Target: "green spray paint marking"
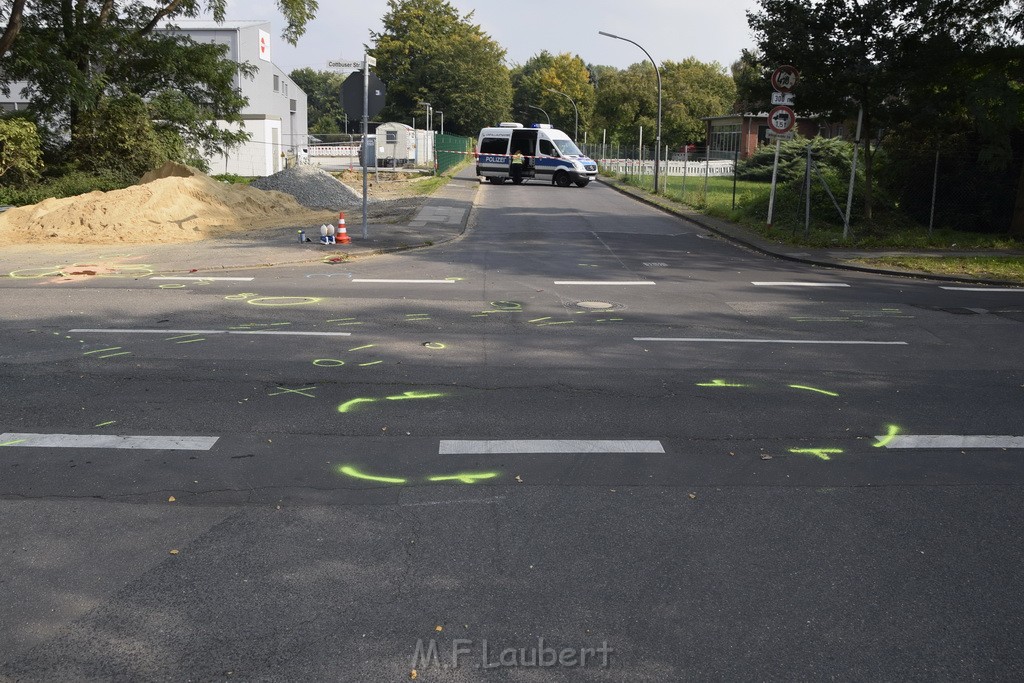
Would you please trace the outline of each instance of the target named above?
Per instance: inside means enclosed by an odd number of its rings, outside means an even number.
[[[121,349],[123,347],[111,347],[107,348],[84,352],[83,355],[87,355],[109,351],[113,351]]]
[[[352,317],[348,317],[350,318],[333,319],[325,321],[329,323],[336,322],[338,322],[351,321],[356,319]]]
[[[116,421],[106,421],[108,422],[103,422],[93,426],[97,428],[100,427],[108,426],[116,423]]]
[[[550,320],[550,316],[546,317],[544,317],[531,320],[527,321],[530,323],[534,323],[547,320]]]
[[[389,396],[384,398],[387,400],[395,400],[418,399],[437,398],[446,396],[444,393],[431,393],[412,391],[408,391],[398,396]]]
[[[540,323],[538,326],[548,326],[552,325],[573,324],[576,322],[572,320],[567,321],[557,321]]]
[[[358,479],[383,483],[394,484],[404,484],[408,481],[402,478],[384,477],[371,475],[360,472],[355,468],[350,466],[339,466],[336,470],[340,473],[353,478]]]
[[[383,399],[379,398],[371,398],[365,397],[352,399],[344,403],[339,405],[337,409],[339,413],[349,413],[354,406],[363,403],[371,403],[383,400],[402,400],[419,399],[438,398],[443,397],[447,394],[441,393],[433,393],[413,391],[408,391],[400,395],[383,397]]]
[[[315,366],[322,367],[336,367],[344,365],[346,363],[342,360],[338,359],[317,359],[312,362]]]
[[[445,344],[437,342],[428,342],[423,344],[424,347],[431,349],[442,349],[447,348]]]
[[[131,355],[132,352],[130,352],[124,351],[126,352],[121,352],[117,353],[104,355],[103,356],[99,356],[97,357],[102,359],[107,358],[124,355]]]
[[[359,364],[359,367],[365,367],[383,363],[383,361],[379,360],[377,361],[370,362]]]
[[[887,428],[888,432],[886,436],[879,439],[873,446],[877,448],[883,447],[887,445],[892,441],[894,437],[898,435],[900,431],[899,427],[895,425],[888,425]]]
[[[196,339],[192,339],[181,341],[175,342],[178,344],[184,344],[204,341],[207,339],[203,338],[194,338]]]
[[[697,383],[696,386],[707,387],[729,387],[740,388],[748,386],[744,384],[733,383],[729,383],[724,380],[720,379],[715,379],[710,382],[704,383]]]
[[[827,461],[831,459],[829,455],[839,454],[843,453],[843,449],[825,448],[813,448],[803,449],[791,448],[788,452],[796,454],[805,454],[812,455],[822,460]]]
[[[316,386],[304,387],[297,389],[289,389],[282,386],[276,387],[282,391],[268,394],[269,396],[273,396],[293,393],[312,398],[316,397],[312,395],[304,392],[309,391],[316,389]]]
[[[172,340],[182,339],[190,337],[195,337],[200,333],[189,333],[187,334],[179,335],[174,337],[166,338],[164,339],[169,341]]]
[[[11,441],[8,442],[0,443],[0,447],[13,445],[26,441],[26,439],[20,439]]]
[[[816,388],[807,386],[791,384],[790,383],[789,387],[794,389],[811,391],[829,396],[838,397],[839,395],[838,393]]]
[[[427,477],[428,481],[434,482],[451,481],[458,481],[462,483],[471,484],[481,480],[491,479],[499,476],[497,472],[488,472],[486,473],[461,473],[453,475],[443,475]]]
[[[345,413],[349,412],[351,408],[360,403],[370,403],[375,402],[379,399],[369,398],[354,398],[338,406],[337,411],[340,413]]]
[[[350,349],[349,348],[350,353],[351,351],[355,351],[367,349],[376,346],[375,344],[370,344],[362,346],[361,346]]]

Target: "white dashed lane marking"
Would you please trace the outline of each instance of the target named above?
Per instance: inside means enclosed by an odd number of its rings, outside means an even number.
[[[106,449],[169,450],[208,450],[218,441],[219,437],[153,436],[146,436],[70,434],[8,433],[0,434],[0,446],[11,447],[83,448]]]

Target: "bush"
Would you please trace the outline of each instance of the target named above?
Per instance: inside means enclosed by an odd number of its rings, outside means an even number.
[[[829,169],[840,176],[849,177],[852,155],[852,144],[837,138],[827,138],[817,137],[809,139],[798,136],[792,140],[783,142],[780,146],[778,177],[778,182],[782,183],[802,179],[806,163],[807,145],[811,145],[814,159],[822,170]],[[750,158],[740,162],[738,175],[739,179],[767,182],[771,180],[774,164],[775,144],[760,146]]]
[[[78,168],[88,172],[99,172],[117,170],[137,178],[146,172],[159,166],[171,158],[168,153],[169,140],[159,138],[155,131],[146,105],[137,95],[127,94],[120,97],[105,97],[97,107],[83,114],[81,124],[77,127],[69,151]]]
[[[0,186],[0,204],[8,204],[20,206],[38,203],[46,199],[68,197],[95,191],[107,191],[121,189],[134,183],[134,179],[119,173],[109,171],[98,173],[92,173],[80,171],[72,171],[57,177],[45,179],[38,183],[18,188]]]
[[[5,184],[18,186],[39,177],[43,165],[41,151],[41,143],[36,124],[21,117],[0,117],[0,176]]]

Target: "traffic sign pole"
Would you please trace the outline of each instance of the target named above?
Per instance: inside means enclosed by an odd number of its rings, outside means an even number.
[[[362,125],[362,146],[363,152],[362,156],[363,186],[362,213],[362,239],[368,239],[367,213],[368,173],[368,158],[369,154],[368,143],[369,103],[369,67],[376,64],[375,58],[364,54],[363,67],[363,102]]]
[[[775,153],[774,158],[768,213],[767,222],[768,227],[771,228],[773,223],[773,216],[775,197],[776,193],[777,175],[780,152],[781,140],[776,139]]]

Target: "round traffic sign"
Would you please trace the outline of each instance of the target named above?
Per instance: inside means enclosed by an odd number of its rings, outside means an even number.
[[[786,133],[793,129],[796,121],[796,116],[794,111],[787,106],[778,106],[771,110],[768,117],[768,124],[770,129],[776,133]]]
[[[782,65],[775,69],[771,77],[771,84],[776,91],[787,93],[792,92],[796,85],[799,79],[799,73],[796,68],[790,65]]]

